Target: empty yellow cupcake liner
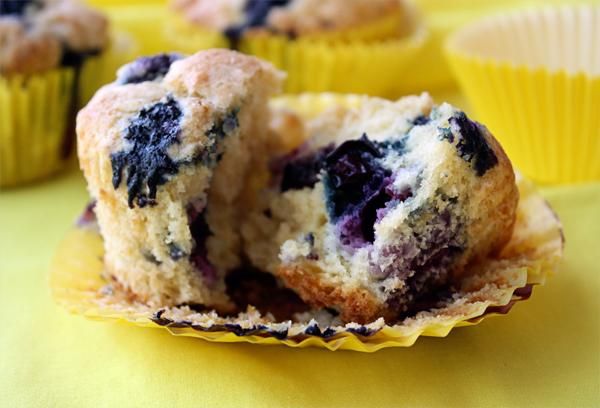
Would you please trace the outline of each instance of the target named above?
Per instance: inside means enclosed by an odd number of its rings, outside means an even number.
[[[123,35],[114,36],[109,47],[101,55],[91,58],[85,62],[79,74],[72,68],[53,69],[47,72],[28,76],[16,75],[9,77],[0,77],[0,187],[10,187],[38,180],[54,173],[64,165],[74,144],[74,121],[77,108],[86,102],[101,85],[114,80],[116,68],[132,58],[135,48],[133,43]],[[73,105],[75,96],[79,100]],[[80,91],[75,92],[77,83]]]
[[[354,324],[323,326],[313,319],[301,323],[288,321],[277,322],[269,315],[263,316],[252,307],[235,317],[224,318],[213,312],[199,313],[185,306],[172,308],[153,308],[133,302],[119,293],[113,293],[102,278],[103,262],[103,241],[96,229],[88,227],[76,227],[69,232],[58,248],[51,266],[50,283],[55,300],[69,311],[97,320],[117,321],[138,326],[166,329],[174,335],[193,337],[216,342],[245,342],[270,345],[286,345],[292,347],[319,347],[334,350],[340,349],[371,352],[387,347],[409,347],[421,336],[444,337],[455,327],[475,325],[487,317],[507,313],[516,302],[527,299],[531,294],[534,285],[543,284],[548,276],[552,274],[562,255],[564,241],[560,222],[545,200],[536,192],[532,183],[518,176],[517,180],[520,196],[514,235],[500,255],[481,264],[462,282],[459,291],[445,307],[420,313],[393,326],[386,325],[382,318],[367,325]],[[305,95],[297,97],[277,98],[272,105],[293,110],[304,116],[312,116],[334,105],[358,106],[362,98],[356,96],[319,95]]]
[[[397,15],[392,15],[355,29],[293,39],[284,36],[264,33],[249,33],[240,40],[239,50],[269,61],[288,74],[284,90],[290,93],[323,91],[356,93],[392,97],[398,97],[398,82],[411,80],[402,76],[402,72],[409,62],[418,56],[427,36],[427,30],[411,22],[410,30],[402,35],[399,33],[401,17]],[[222,34],[194,26],[175,15],[171,15],[164,29],[167,40],[175,50],[190,54],[205,48],[218,47],[223,48],[228,46],[228,41]]]
[[[526,176],[543,183],[562,183],[600,180],[600,116],[598,112],[600,99],[600,6],[572,6],[525,11],[485,19],[466,27],[448,40],[447,53],[452,68],[478,119],[485,123],[499,140],[515,164]]]

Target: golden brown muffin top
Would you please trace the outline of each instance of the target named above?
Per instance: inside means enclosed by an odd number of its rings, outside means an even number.
[[[199,151],[212,143],[206,133],[212,125],[212,119],[240,105],[241,101],[260,86],[262,91],[276,93],[284,75],[264,61],[230,50],[216,49],[199,52],[186,58],[176,54],[162,54],[150,57],[142,57],[126,65],[119,70],[116,82],[101,88],[84,109],[79,112],[77,119],[78,151],[81,166],[85,173],[94,196],[103,188],[110,190],[110,166],[102,167],[97,161],[107,160],[111,153],[123,149],[125,144],[130,144],[123,137],[123,130],[132,119],[142,111],[156,105],[175,104],[183,117],[172,124],[180,130],[177,141],[168,150],[171,159],[177,162],[186,163],[194,159]],[[167,126],[165,119],[162,123],[155,123],[151,126]],[[97,169],[102,168],[103,173]]]
[[[0,2],[0,75],[31,74],[42,72],[63,65],[74,65],[86,55],[97,53],[105,47],[108,41],[108,21],[103,15],[74,0],[43,0],[31,1],[16,0]]]

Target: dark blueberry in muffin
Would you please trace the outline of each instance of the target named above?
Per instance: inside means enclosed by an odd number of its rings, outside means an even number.
[[[139,83],[147,81],[152,81],[158,78],[164,77],[168,72],[172,63],[182,58],[181,54],[173,53],[165,53],[147,57],[141,57],[124,67],[118,74],[117,82],[120,84],[126,84]]]
[[[179,164],[170,158],[167,151],[169,147],[175,143],[179,143],[178,136],[181,130],[180,125],[182,113],[178,103],[170,97],[164,102],[160,102],[141,110],[137,116],[132,119],[125,132],[124,138],[129,142],[129,147],[122,151],[111,154],[111,160],[113,176],[112,182],[115,189],[120,186],[124,170],[127,175],[126,181],[128,193],[128,204],[131,209],[136,204],[140,207],[147,205],[154,205],[156,201],[157,186],[165,184],[169,176],[177,173]]]
[[[249,28],[258,27],[265,25],[267,17],[272,8],[286,6],[291,0],[248,0],[244,8],[245,20],[242,24],[234,25],[227,28],[224,33],[230,40],[236,49],[237,43],[245,30]]]
[[[0,3],[0,15],[4,15],[21,16],[24,14],[26,9],[30,6],[40,6],[39,1],[25,0],[2,0]]]
[[[283,168],[282,178],[280,185],[280,189],[283,193],[288,190],[299,189],[307,187],[312,187],[318,181],[320,173],[325,162],[325,158],[330,154],[333,149],[331,145],[314,152],[303,156],[300,150],[296,150],[281,160],[286,163]]]
[[[377,218],[377,210],[384,207],[393,196],[388,188],[391,182],[391,172],[383,167],[378,160],[384,156],[379,147],[368,139],[364,133],[360,139],[347,141],[342,144],[326,158],[324,181],[327,193],[328,205],[328,210],[333,221],[339,223],[340,232],[342,243],[354,247],[360,246],[366,242],[373,242],[374,237],[373,226]]]
[[[174,243],[169,243],[171,244],[168,244],[169,251],[169,255],[172,260],[177,261],[186,257],[187,253],[178,245]]]
[[[498,159],[486,140],[480,128],[480,125],[476,122],[469,120],[464,112],[460,112],[449,119],[451,124],[459,128],[461,136],[457,144],[457,149],[461,157],[472,165],[478,176],[482,176],[491,168],[498,164]]]
[[[416,210],[407,218],[407,223],[414,233],[404,240],[388,247],[383,250],[384,254],[395,260],[377,274],[381,273],[380,277],[396,276],[402,279],[407,279],[414,287],[415,291],[421,291],[423,287],[446,282],[447,277],[446,272],[448,267],[454,260],[456,256],[463,252],[465,244],[465,237],[464,224],[457,212],[459,207],[454,199],[441,196],[440,200],[446,203],[444,209],[440,211],[436,206],[430,205]],[[423,215],[428,218],[426,232],[421,224]],[[419,271],[418,276],[411,276],[412,271]]]
[[[413,125],[417,126],[421,126],[426,124],[429,123],[430,119],[429,116],[421,115],[419,115],[412,121]]]

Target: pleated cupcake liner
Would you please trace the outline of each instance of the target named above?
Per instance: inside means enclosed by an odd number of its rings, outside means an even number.
[[[73,68],[63,68],[28,77],[18,75],[7,78],[0,77],[0,187],[8,187],[36,180],[53,173],[63,165],[68,155],[69,124],[69,116],[71,112],[75,73]]]
[[[466,27],[449,39],[447,46],[447,55],[454,72],[478,119],[485,123],[500,141],[511,159],[529,177],[543,183],[564,183],[600,180],[600,117],[597,112],[600,101],[600,6],[570,6],[537,9],[488,18]]]

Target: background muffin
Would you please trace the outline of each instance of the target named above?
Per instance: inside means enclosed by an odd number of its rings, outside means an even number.
[[[0,73],[4,76],[19,74],[28,74],[41,73],[53,68],[68,66],[79,66],[86,56],[98,54],[108,45],[108,21],[104,16],[77,2],[69,0],[52,1],[48,0],[28,1],[19,0],[17,1],[3,1],[0,7]]]
[[[288,36],[292,38],[323,35],[330,33],[343,33],[384,19],[391,15],[397,18],[396,25],[391,27],[388,33],[380,33],[373,37],[366,36],[361,38],[373,40],[396,36],[406,28],[401,25],[402,2],[395,0],[333,0],[329,1],[309,0],[278,0],[274,1],[254,0],[229,0],[216,2],[207,0],[174,0],[173,6],[186,20],[201,27],[220,31],[232,40],[237,41],[244,35],[275,34]]]
[[[402,69],[416,54],[425,36],[425,31],[421,28],[411,5],[403,1],[389,0],[366,1],[362,0],[343,1],[339,0],[327,1],[301,0],[282,1],[234,0],[219,2],[203,0],[176,0],[171,3],[173,11],[165,28],[165,34],[172,48],[188,53],[203,48],[228,46],[269,61],[289,74],[284,88],[287,92],[324,91],[366,93],[374,95],[390,95]]]
[[[10,186],[37,179],[51,173],[61,167],[72,149],[74,137],[74,116],[82,94],[80,91],[86,77],[85,85],[98,86],[102,77],[97,68],[108,68],[102,63],[87,68],[86,61],[105,52],[109,46],[108,21],[102,15],[79,3],[69,0],[41,1],[1,1],[0,6],[0,123],[0,186]]]

